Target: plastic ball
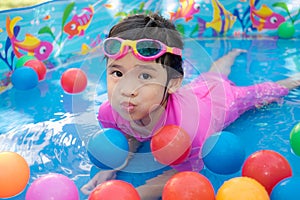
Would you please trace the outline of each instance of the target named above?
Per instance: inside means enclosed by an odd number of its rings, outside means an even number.
[[[119,131],[115,129],[108,128],[106,129],[102,129],[96,134],[89,138],[87,145],[87,149],[88,155],[92,163],[98,167],[102,169],[114,169],[119,167],[124,164],[128,156],[129,147],[128,142],[125,136]]]
[[[298,123],[292,130],[290,134],[290,144],[293,151],[297,156],[300,156],[300,123]]]
[[[79,200],[79,193],[77,188],[75,184],[72,180],[65,176],[60,174],[54,174],[48,174],[38,178],[31,184],[27,191],[26,196],[26,200],[59,200]]]
[[[300,196],[300,192],[299,188],[300,184],[300,177],[290,177],[285,179],[284,179],[277,184],[273,189],[270,196],[271,198],[271,200],[298,200]]]
[[[242,143],[238,137],[232,133],[223,131],[210,136],[205,142],[202,149],[202,153],[203,161],[206,167],[211,171],[218,174],[232,174],[238,172],[241,168],[245,159],[245,149]]]
[[[18,59],[16,63],[15,68],[18,68],[23,67],[26,62],[30,60],[35,60],[37,59],[33,56],[28,55],[24,55]]]
[[[73,94],[82,92],[86,87],[87,85],[87,77],[85,73],[85,72],[78,68],[70,68],[63,73],[61,77],[61,85],[65,92]]]
[[[185,161],[188,156],[190,155],[191,149],[191,141],[190,137],[187,132],[178,126],[174,125],[168,125],[161,128],[155,133],[151,139],[150,146],[152,153],[156,160],[162,164],[167,165],[176,165],[181,163]]]
[[[293,23],[291,22],[286,21],[286,22],[281,23],[278,28],[278,35],[279,37],[284,39],[288,39],[292,38],[295,32],[295,27]]]
[[[37,74],[32,68],[28,67],[23,67],[15,69],[11,77],[11,80],[12,84],[16,89],[21,90],[28,90],[33,88],[37,86],[38,82],[38,76]]]
[[[162,194],[162,200],[204,200],[202,199],[209,200],[214,200],[215,198],[214,189],[212,185],[208,179],[204,176],[196,172],[188,171],[184,171],[186,172],[180,172],[171,177],[164,186]]]
[[[25,159],[20,155],[14,152],[1,152],[0,155],[0,198],[7,198],[12,197],[22,192],[25,188],[29,180],[30,174],[30,170],[28,165]]]
[[[138,193],[134,187],[131,184],[121,180],[111,180],[103,183],[97,186],[91,193],[88,199],[89,200],[113,200],[111,199],[120,200],[139,200],[141,199]]]
[[[29,67],[30,67],[35,70],[38,75],[38,80],[40,81],[44,79],[46,74],[47,69],[45,65],[42,61],[36,60],[29,60],[24,63],[24,66]]]
[[[292,170],[290,165],[288,161],[280,154],[274,151],[270,150],[260,150],[250,155],[246,160],[242,168],[242,176],[250,177],[256,180],[262,184],[266,189],[269,194],[270,194],[274,186],[279,182],[285,178],[292,176]]]
[[[217,194],[216,195],[216,200],[268,200],[270,199],[268,194],[264,187],[257,181],[251,178],[247,177],[236,177],[224,182],[218,190]]]

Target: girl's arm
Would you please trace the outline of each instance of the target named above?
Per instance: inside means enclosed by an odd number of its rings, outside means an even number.
[[[171,177],[177,173],[179,173],[174,169],[170,169],[172,170],[165,171],[163,174],[159,175],[158,176],[151,179],[147,180],[145,184],[140,186],[136,188],[142,200],[155,200],[160,198],[162,194],[163,190],[164,187],[166,183]]]
[[[84,195],[89,195],[93,190],[96,186],[106,181],[115,179],[116,177],[116,173],[124,168],[128,165],[129,161],[129,160],[133,158],[134,152],[136,152],[139,147],[140,147],[141,143],[134,138],[132,137],[128,137],[129,151],[128,157],[127,158],[123,165],[115,169],[111,170],[102,170],[95,175],[89,182],[82,187],[81,188],[82,193],[86,194]]]

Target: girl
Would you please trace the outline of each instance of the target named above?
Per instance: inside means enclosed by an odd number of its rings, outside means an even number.
[[[207,73],[202,74],[192,82],[184,86],[180,86],[183,78],[182,59],[183,40],[171,22],[156,14],[147,16],[143,15],[131,16],[121,21],[110,30],[108,37],[103,43],[103,47],[107,60],[107,83],[108,101],[102,104],[99,110],[98,119],[102,127],[118,129],[128,137],[131,152],[135,152],[139,146],[140,142],[150,140],[152,135],[161,127],[167,125],[177,125],[184,129],[190,136],[192,143],[192,150],[187,160],[178,165],[170,166],[174,169],[165,172],[161,175],[148,181],[137,189],[142,199],[155,199],[159,198],[166,182],[170,177],[179,171],[199,171],[204,167],[199,154],[204,140],[210,135],[223,129],[238,118],[241,114],[250,109],[264,104],[276,101],[281,97],[288,94],[289,90],[300,85],[299,75],[291,78],[276,82],[267,82],[251,86],[243,87],[236,86],[227,79],[232,65],[236,57],[241,53],[246,51],[238,49],[232,51],[215,62]],[[97,185],[107,180],[115,178],[117,171],[125,167],[132,154],[131,153],[126,163],[118,169],[101,171],[86,185],[82,189],[83,193],[88,193]]]

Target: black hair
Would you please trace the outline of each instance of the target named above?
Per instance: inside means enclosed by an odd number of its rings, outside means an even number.
[[[175,25],[171,21],[164,18],[156,13],[151,13],[153,14],[145,15],[141,14],[130,16],[122,20],[117,24],[112,27],[109,33],[108,37],[119,37],[123,39],[136,40],[144,38],[148,38],[158,40],[171,47],[175,47],[183,49],[183,43],[182,38],[180,34],[176,29]],[[168,81],[173,78],[183,77],[184,73],[182,65],[183,65],[182,56],[176,55],[169,53],[165,53],[165,54],[155,60],[157,63],[161,63],[167,70]]]

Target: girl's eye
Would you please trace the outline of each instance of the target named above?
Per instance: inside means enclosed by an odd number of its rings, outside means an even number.
[[[144,80],[148,80],[152,78],[152,76],[146,73],[142,73],[139,77],[139,78]]]
[[[112,74],[113,76],[118,77],[122,77],[123,76],[122,72],[118,71],[113,71]]]

